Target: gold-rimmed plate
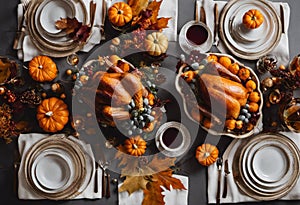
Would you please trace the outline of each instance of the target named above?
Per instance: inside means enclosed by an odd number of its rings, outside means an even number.
[[[45,55],[53,57],[64,57],[76,52],[80,50],[83,46],[83,44],[77,41],[72,40],[67,34],[63,35],[52,36],[42,29],[39,21],[39,17],[42,10],[45,5],[44,4],[48,1],[38,0],[32,0],[32,1],[26,13],[26,19],[28,32],[31,39],[34,45]],[[85,5],[82,0],[77,1],[73,0],[69,0],[75,7],[75,17],[82,21],[83,24],[87,24],[87,11]],[[59,0],[62,1],[66,0]]]
[[[220,36],[222,40],[228,49],[236,56],[244,59],[251,60],[255,60],[265,55],[273,50],[278,44],[280,40],[281,36],[281,22],[279,17],[276,11],[272,5],[268,1],[260,0],[245,0],[241,1],[237,0],[232,0],[227,3],[223,9],[220,18]],[[259,28],[251,30],[245,31],[242,24],[242,20],[244,13],[251,9],[256,9],[260,11],[264,17],[264,22]]]
[[[236,183],[239,188],[246,194],[251,197],[258,200],[274,200],[282,197],[289,193],[296,184],[300,174],[299,167],[300,152],[296,144],[292,140],[285,136],[280,134],[270,133],[263,133],[257,135],[241,144],[237,150],[234,156],[232,169],[234,174]],[[251,150],[250,146],[254,147],[256,143],[261,145],[260,146],[256,146],[256,150],[259,150],[259,147],[264,148],[268,144],[276,144],[281,143],[282,148],[275,150],[269,149],[270,153],[276,153],[280,155],[279,160],[283,160],[286,158],[281,156],[288,155],[291,160],[291,163],[283,163],[286,170],[291,170],[292,172],[287,182],[278,187],[267,187],[263,188],[263,187],[258,188],[260,183],[255,184],[249,176],[247,176],[247,170],[252,169],[253,171],[252,163],[247,164],[246,162],[248,157],[247,150]],[[277,162],[272,161],[265,158],[268,156],[262,156],[265,163],[270,162],[272,167],[275,169],[274,167]],[[269,183],[276,182],[276,178],[269,180]],[[264,165],[258,165],[260,166],[266,166]],[[258,168],[262,170],[262,167]],[[261,158],[258,160],[262,160]]]
[[[59,135],[52,135],[41,140],[37,142],[30,148],[26,154],[24,164],[24,168],[25,178],[27,183],[32,189],[38,195],[47,199],[57,200],[68,199],[72,199],[83,191],[87,186],[90,180],[92,174],[93,168],[91,164],[91,160],[87,158],[81,146],[69,138],[65,136]],[[36,165],[35,160],[38,160],[42,153],[49,151],[53,153],[53,149],[54,150],[59,153],[63,154],[67,153],[68,159],[60,157],[60,162],[64,161],[66,163],[60,164],[55,164],[54,166],[58,165],[62,167],[63,166],[68,166],[73,169],[71,175],[71,179],[67,179],[65,184],[60,187],[56,189],[53,186],[41,183],[36,175]],[[43,181],[45,182],[49,182],[49,178]],[[57,157],[56,158],[60,156],[57,154],[53,154]],[[65,181],[62,179],[63,183]],[[88,166],[89,168],[85,168]]]

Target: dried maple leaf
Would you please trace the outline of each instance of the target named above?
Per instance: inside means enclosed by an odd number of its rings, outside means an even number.
[[[121,172],[123,177],[124,176],[129,175],[134,176],[141,175],[139,170],[138,167],[139,162],[138,161],[138,157],[134,157],[130,155],[126,154],[126,151],[124,146],[121,145],[117,147],[118,150],[115,156],[116,159],[120,160],[119,165],[119,167],[122,167]]]
[[[146,178],[145,176],[126,176],[126,178],[121,186],[118,190],[120,192],[122,192],[127,191],[129,195],[136,191],[141,190],[139,189],[145,190],[147,185],[149,182]]]
[[[154,182],[159,184],[159,185],[164,187],[170,191],[170,189],[171,185],[173,189],[177,189],[184,190],[186,189],[180,180],[172,176],[173,170],[169,169],[165,170],[153,175],[153,181],[156,181]]]
[[[75,34],[76,35],[72,38],[75,40],[78,40],[80,42],[85,42],[90,35],[91,29],[91,27],[86,25],[82,25],[77,31]]]
[[[148,205],[165,204],[164,201],[164,195],[162,195],[163,190],[162,187],[164,187],[168,190],[170,191],[170,189],[171,185],[173,189],[177,189],[184,190],[186,189],[180,180],[172,176],[172,172],[173,172],[170,168],[166,170],[152,175],[152,181],[147,184],[147,189],[144,189],[144,198],[142,204],[143,205]]]
[[[153,1],[148,5],[147,9],[152,11],[152,15],[150,19],[153,25],[154,24],[157,22],[157,19],[160,8],[162,1],[163,0],[159,1],[153,0],[155,1]]]
[[[162,195],[162,193],[163,189],[161,188],[159,183],[150,183],[147,185],[147,189],[145,189],[143,190],[144,194],[144,198],[142,202],[142,205],[150,205],[165,204],[164,201],[164,195]]]
[[[160,30],[164,28],[167,28],[168,26],[168,21],[172,18],[163,18],[165,17],[157,19],[157,22],[154,24],[150,25],[148,29],[151,30]]]
[[[150,0],[127,0],[127,4],[131,7],[133,16],[134,17],[139,15],[141,11],[147,8],[149,1]]]
[[[175,162],[176,158],[158,158],[157,154],[156,156],[155,154],[153,158],[150,163],[146,166],[148,167],[147,171],[145,166],[145,171],[144,171],[146,175],[157,173],[167,169],[175,165]]]
[[[66,18],[62,18],[59,20],[55,22],[55,24],[56,28],[60,30],[64,30],[67,34],[70,34],[76,32],[82,25],[82,23],[78,21],[74,16],[74,18],[70,18],[68,17]]]

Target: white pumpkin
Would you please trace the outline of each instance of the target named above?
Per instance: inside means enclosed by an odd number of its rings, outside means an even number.
[[[168,39],[166,35],[165,35],[161,32],[154,32],[152,33],[147,35],[147,36],[145,40],[145,46],[148,53],[153,56],[158,56],[166,52],[168,48]]]

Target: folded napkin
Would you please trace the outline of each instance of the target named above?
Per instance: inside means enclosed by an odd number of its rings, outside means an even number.
[[[163,29],[163,33],[167,36],[169,41],[177,41],[177,32],[178,12],[178,0],[162,0],[162,3],[159,11],[158,18],[161,17],[163,17],[167,18],[171,17],[171,18],[168,23],[168,28]],[[106,0],[107,2],[107,8],[108,8],[113,4],[117,2],[127,2],[127,0]]]
[[[270,2],[280,16],[280,4],[282,4],[284,11],[285,27],[284,25],[285,30],[285,34],[282,34],[281,37],[279,44],[269,53],[276,56],[278,60],[279,65],[288,65],[289,61],[289,46],[288,35],[288,31],[290,16],[290,8],[288,4],[289,3],[274,2]],[[197,11],[199,15],[197,16],[200,16],[200,9],[202,4],[206,12],[206,15],[215,13],[214,12],[214,4],[217,3],[218,5],[219,14],[221,14],[222,9],[223,9],[227,2],[225,1],[202,0],[197,0],[197,4],[198,6]],[[230,52],[222,41],[221,38],[219,43],[218,48],[221,53],[225,53],[229,54]],[[207,15],[206,20],[208,26],[211,30],[213,35],[214,25],[214,18],[212,17],[210,18],[209,19]]]
[[[227,196],[225,199],[221,197],[220,202],[223,203],[234,203],[247,202],[251,202],[258,201],[241,192],[235,182],[232,172],[232,163],[235,153],[239,146],[243,141],[248,139],[236,139],[231,142],[234,144],[229,153],[228,158],[229,171],[231,172],[227,177]],[[216,163],[208,167],[208,186],[207,190],[208,196],[208,204],[216,203],[217,185],[218,174],[217,167]],[[300,178],[297,183],[293,189],[285,196],[279,200],[300,200]],[[288,132],[282,132],[280,133],[288,137],[300,148],[300,134]],[[221,194],[223,190],[224,177],[225,173],[224,172],[224,166],[222,166],[221,187]]]
[[[85,52],[89,52],[94,46],[100,43],[101,39],[100,25],[101,27],[102,25],[102,8],[104,0],[94,0],[96,3],[96,12],[94,24],[91,36],[88,41],[82,49],[81,51]],[[34,44],[33,44],[27,31],[26,30],[25,35],[23,41],[20,41],[17,50],[18,48],[18,57],[19,59],[24,61],[25,62],[29,61],[35,56],[41,54],[41,51],[36,48]],[[20,0],[20,3],[17,8],[18,19],[18,23],[19,25],[23,14],[24,16],[22,6],[23,0]],[[89,6],[90,0],[82,0],[85,4],[87,11],[88,16],[87,14],[88,21],[89,23]]]
[[[177,190],[171,189],[171,191],[164,189],[163,195],[165,195],[164,200],[166,205],[186,205],[188,204],[188,177],[179,175],[173,175],[174,178],[180,179],[183,184],[187,189],[187,190]],[[118,193],[118,197],[119,205],[141,205],[144,197],[143,195],[143,191],[139,190],[129,195],[126,191]],[[119,188],[122,184],[122,183],[118,185]]]
[[[23,160],[26,155],[27,152],[31,146],[40,140],[44,138],[50,136],[46,134],[31,133],[29,134],[20,134],[18,141],[19,152],[21,156],[21,163],[19,168],[18,177],[18,195],[19,199],[28,199],[32,200],[43,199],[43,198],[34,192],[27,183],[25,179],[25,173],[23,172],[24,166],[24,160]],[[74,198],[76,199],[97,199],[101,198],[102,194],[101,186],[102,182],[101,180],[102,178],[102,173],[101,169],[97,169],[98,171],[98,193],[94,193],[94,181],[95,173],[92,173],[92,177],[90,182],[85,190],[81,193]],[[82,141],[75,138],[76,137],[69,136],[71,139],[83,147],[84,150],[91,158],[94,162],[94,157],[91,146],[87,144]]]

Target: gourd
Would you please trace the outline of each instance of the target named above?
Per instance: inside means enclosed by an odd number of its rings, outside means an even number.
[[[38,121],[39,125],[44,131],[49,132],[56,132],[62,130],[67,123],[69,119],[69,113],[67,104],[65,104],[63,100],[60,99],[55,97],[50,97],[52,98],[44,99],[40,104],[37,109],[37,113],[36,117]]]
[[[114,4],[109,8],[108,13],[109,21],[114,25],[120,27],[124,26],[129,22],[132,20],[132,10],[130,6],[127,3],[123,2],[118,2]]]
[[[126,152],[131,155],[136,156],[140,156],[144,154],[146,150],[147,144],[145,140],[144,140],[138,135],[139,136],[132,137],[128,139],[125,140],[124,145]]]
[[[166,52],[168,48],[168,39],[166,35],[165,35],[161,32],[154,32],[152,33],[147,35],[146,39],[145,40],[145,44],[146,50],[150,55],[154,56],[158,56]]]
[[[256,9],[251,9],[245,13],[243,17],[243,23],[247,28],[251,29],[255,29],[259,27],[260,27],[264,20],[264,17],[260,11]]]
[[[195,156],[199,163],[204,166],[208,166],[212,164],[217,160],[219,153],[219,151],[217,147],[211,144],[207,143],[205,144],[203,144],[197,147]]]
[[[57,77],[58,71],[57,67],[55,63],[50,57],[46,56],[35,56],[29,63],[29,73],[33,80],[40,82],[47,82],[51,81]]]

